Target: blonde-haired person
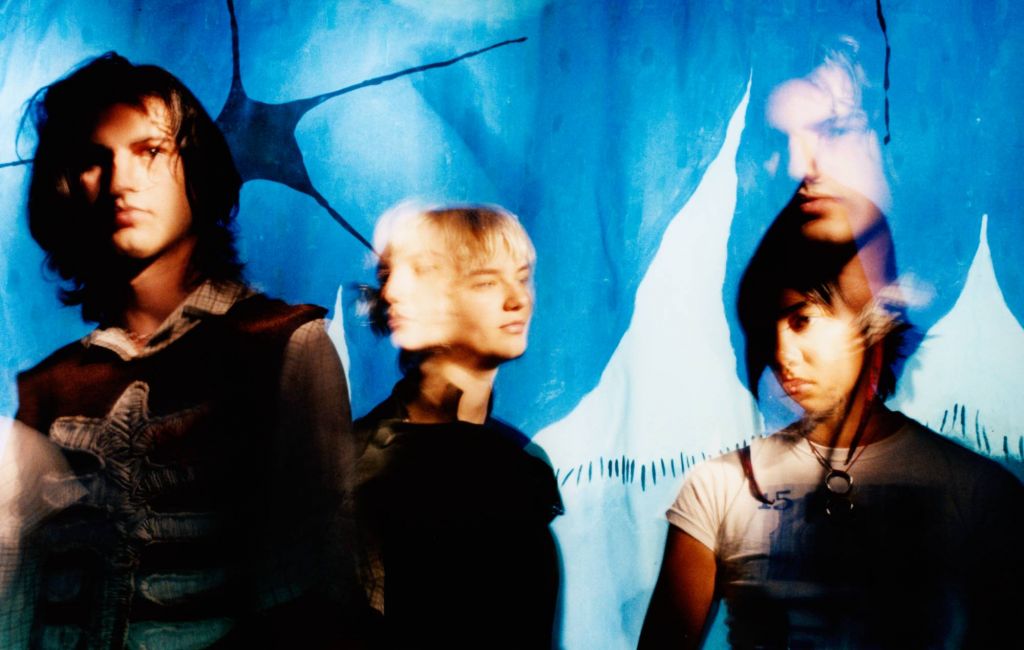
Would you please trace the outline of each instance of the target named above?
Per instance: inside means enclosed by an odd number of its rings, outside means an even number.
[[[535,252],[528,236],[514,214],[493,205],[428,208],[404,202],[381,217],[375,233],[380,288],[370,314],[375,326],[398,346],[404,375],[391,396],[356,423],[357,436],[366,444],[357,465],[356,509],[368,552],[365,580],[372,604],[383,613],[389,645],[401,647],[439,645],[446,647],[551,647],[560,570],[549,522],[563,510],[555,479],[548,463],[526,452],[527,437],[490,416],[493,385],[500,365],[525,353],[534,300],[532,281]]]

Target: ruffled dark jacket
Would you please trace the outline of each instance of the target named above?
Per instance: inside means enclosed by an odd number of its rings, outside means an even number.
[[[560,578],[560,561],[549,523],[564,511],[553,472],[546,462],[524,450],[529,440],[520,432],[492,418],[482,425],[466,423],[414,424],[406,421],[406,407],[418,387],[418,379],[411,377],[399,382],[391,396],[355,424],[355,433],[364,449],[357,463],[355,494],[356,514],[369,556],[365,577],[371,601],[383,611],[389,647],[490,647],[551,648]]]

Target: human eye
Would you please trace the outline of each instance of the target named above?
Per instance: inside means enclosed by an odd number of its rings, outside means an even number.
[[[830,139],[839,138],[848,135],[862,133],[866,131],[868,127],[866,116],[860,111],[854,111],[844,115],[837,115],[820,122],[817,126],[817,130],[820,135]]]
[[[789,315],[787,319],[787,324],[790,330],[794,332],[801,332],[806,330],[811,325],[813,316],[810,314],[803,311],[798,311]]]
[[[80,173],[86,173],[97,170],[109,163],[111,156],[108,150],[99,146],[89,146],[80,151],[75,162],[76,166]]]
[[[172,150],[172,144],[166,139],[151,139],[141,143],[138,149],[138,155],[152,162],[159,157],[169,155]]]
[[[427,261],[416,261],[411,265],[414,273],[418,276],[429,276],[437,273],[440,267],[435,263]]]
[[[471,288],[483,290],[497,286],[498,282],[493,278],[478,278],[471,283]]]

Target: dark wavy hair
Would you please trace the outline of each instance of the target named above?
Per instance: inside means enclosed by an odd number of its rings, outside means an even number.
[[[123,261],[115,254],[107,229],[99,226],[78,179],[87,162],[88,140],[102,112],[115,104],[125,104],[145,110],[147,100],[160,100],[165,106],[184,171],[186,193],[192,213],[192,231],[197,240],[189,264],[188,280],[193,287],[205,280],[240,280],[243,268],[236,251],[233,224],[237,211],[241,179],[223,134],[189,89],[168,71],[153,65],[137,65],[110,51],[79,66],[63,78],[39,90],[29,102],[22,119],[22,127],[30,120],[38,134],[28,199],[28,220],[31,234],[45,252],[47,266],[64,281],[59,294],[65,305],[80,305],[85,321],[106,322],[117,317],[127,296],[128,286],[123,274]]]
[[[801,230],[802,220],[793,202],[783,209],[764,236],[742,277],[739,287],[737,307],[740,324],[746,339],[745,362],[747,387],[756,398],[758,394],[758,383],[765,369],[774,366],[777,344],[776,321],[780,314],[780,298],[785,290],[792,290],[833,312],[839,302],[849,303],[839,279],[844,268],[859,253],[857,242],[838,243],[809,240]],[[884,400],[894,392],[906,357],[920,342],[920,335],[908,321],[904,306],[876,298],[873,304],[866,305],[858,316],[866,344],[881,347],[882,367],[878,380],[877,395]],[[895,280],[895,261],[890,250],[884,263],[886,277]],[[879,223],[877,236],[890,236],[884,217]]]

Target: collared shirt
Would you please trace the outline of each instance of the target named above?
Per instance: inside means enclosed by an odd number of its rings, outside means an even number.
[[[205,281],[190,294],[159,326],[143,345],[137,346],[128,330],[115,326],[97,328],[81,340],[86,347],[94,345],[114,351],[122,360],[128,361],[153,355],[172,344],[197,325],[206,317],[223,315],[238,301],[253,295],[254,291],[242,283]]]

